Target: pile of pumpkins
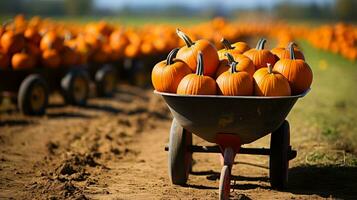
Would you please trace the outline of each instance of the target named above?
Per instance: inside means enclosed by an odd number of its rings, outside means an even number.
[[[204,39],[193,41],[181,30],[177,29],[177,35],[184,41],[185,46],[174,49],[168,54],[167,59],[156,64],[152,71],[152,83],[155,89],[160,92],[173,93],[181,95],[214,95],[237,96],[288,96],[301,94],[310,88],[313,78],[312,70],[306,62],[303,54],[292,41],[286,48],[275,48],[270,51],[264,48],[266,41],[265,39],[260,39],[255,48],[250,48],[246,42],[239,42],[231,44],[225,39],[220,40],[224,48],[218,51],[214,45],[208,40]]]
[[[310,33],[308,38],[311,44],[315,47],[332,52],[336,54],[340,54],[346,58],[353,61],[357,59],[357,28],[351,25],[346,24],[342,23],[339,23],[335,25],[324,25],[315,29]]]
[[[90,63],[105,63],[118,61],[125,58],[136,58],[147,55],[152,56],[158,54],[165,54],[178,45],[179,40],[171,40],[172,36],[175,35],[175,30],[169,26],[165,25],[147,25],[141,28],[114,26],[102,21],[96,23],[80,24],[58,22],[36,16],[29,19],[25,19],[24,15],[17,15],[12,20],[5,23],[0,27],[0,69],[9,69],[18,70],[31,69],[37,67],[52,68],[80,66]]]
[[[40,21],[38,18],[34,18],[27,22],[23,15],[17,15],[11,23],[4,23],[0,28],[0,69],[7,69],[11,68],[15,70],[30,69],[38,66],[42,66],[48,68],[57,68],[61,66],[69,66],[81,64],[81,54],[76,49],[69,45],[59,33],[55,30],[49,30],[43,29],[40,25]]]

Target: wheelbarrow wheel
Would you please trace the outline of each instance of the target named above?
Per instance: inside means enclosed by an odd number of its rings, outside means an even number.
[[[36,74],[32,74],[25,78],[22,82],[19,89],[18,96],[17,101],[18,99],[18,107],[23,114],[28,115],[44,115],[45,113],[48,102],[48,90],[46,82],[40,75]]]
[[[231,172],[230,167],[228,165],[224,165],[221,171],[219,183],[219,200],[227,200],[229,199],[230,191]]]
[[[169,176],[171,180],[172,184],[178,185],[182,185],[186,184],[189,174],[191,168],[192,158],[192,154],[189,149],[192,144],[192,133],[186,131],[183,127],[179,125],[175,119],[174,119],[171,126],[169,144],[169,155],[168,164]]]
[[[73,70],[66,74],[66,76],[62,79],[61,84],[61,86],[63,91],[63,95],[66,103],[68,104],[82,106],[86,105],[87,100],[89,95],[89,79],[88,75],[85,71],[81,70]]]
[[[288,179],[288,174],[289,162],[288,153],[290,146],[290,134],[289,125],[288,121],[284,121],[284,123],[275,131],[271,134],[270,151],[271,149],[270,160],[270,166],[269,170],[270,176],[270,181],[272,188],[280,190],[287,187]]]
[[[96,72],[95,76],[95,80],[96,84],[97,95],[101,97],[110,97],[114,94],[116,83],[116,74],[115,70],[112,66],[108,65],[105,66]]]

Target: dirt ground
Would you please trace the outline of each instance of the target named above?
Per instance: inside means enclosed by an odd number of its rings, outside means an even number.
[[[59,97],[52,97],[48,114],[43,117],[25,117],[14,111],[0,114],[0,199],[217,199],[220,165],[217,154],[195,154],[193,171],[186,186],[174,186],[170,184],[167,172],[167,153],[163,149],[168,140],[171,116],[162,99],[151,92],[153,91],[125,85],[120,87],[113,99],[91,99],[85,108],[63,106]],[[285,191],[275,191],[270,188],[268,173],[269,158],[261,156],[238,155],[235,160],[236,164],[233,168],[234,181],[231,199],[357,199],[357,168],[344,163],[348,155],[343,151],[330,149],[329,145],[316,131],[314,125],[301,123],[297,127],[292,119],[292,147],[298,151],[298,157],[290,163],[289,188]],[[320,150],[334,159],[334,163],[329,164],[317,162]],[[269,136],[247,145],[257,147],[269,147]],[[195,144],[207,144],[199,138],[194,138]]]

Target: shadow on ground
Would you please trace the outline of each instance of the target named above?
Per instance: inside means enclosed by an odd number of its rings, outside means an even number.
[[[100,111],[108,113],[115,114],[122,113],[123,111],[123,110],[107,105],[100,105],[92,103],[87,104],[84,108],[87,109],[89,109],[99,111]]]
[[[299,166],[290,169],[289,174],[289,187],[288,191],[295,194],[315,194],[327,198],[331,196],[334,198],[343,199],[357,199],[357,167],[339,166]]]
[[[60,118],[75,118],[88,119],[92,118],[92,116],[79,113],[69,112],[57,112],[53,113],[48,113],[45,115],[49,118],[55,119]]]
[[[0,120],[0,127],[3,126],[23,126],[33,124],[34,122],[30,120],[20,119],[7,119],[5,120]]]
[[[294,194],[309,195],[317,195],[326,198],[330,197],[340,199],[357,199],[357,167],[350,166],[310,166],[299,166],[289,169],[289,187],[283,192],[289,192]],[[232,185],[232,189],[245,190],[255,189],[257,188],[270,190],[271,188],[267,186],[256,184],[256,181],[263,182],[269,182],[269,177],[254,177],[236,176],[232,176],[232,180],[235,180],[235,184]],[[209,180],[215,181],[219,179],[221,173],[210,170],[208,171],[197,171],[191,172],[191,175],[196,176],[205,176]],[[254,181],[254,183],[247,183],[241,184],[240,181]],[[211,189],[204,186],[199,186],[198,189]]]

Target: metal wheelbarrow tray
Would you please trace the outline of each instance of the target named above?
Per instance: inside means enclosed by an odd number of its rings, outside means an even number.
[[[243,154],[266,155],[270,156],[270,181],[273,188],[282,189],[287,186],[288,161],[296,157],[296,151],[292,150],[290,144],[290,132],[289,123],[285,120],[290,111],[298,99],[305,96],[309,91],[308,89],[305,93],[293,96],[275,97],[239,96],[197,95],[180,95],[155,91],[156,94],[161,95],[166,102],[174,118],[171,126],[169,146],[164,149],[169,150],[169,175],[173,184],[186,184],[190,170],[192,169],[192,152],[211,153],[222,153],[224,161],[220,179],[219,195],[220,199],[228,199],[230,188],[230,175],[235,155],[239,153]],[[262,148],[243,148],[241,145],[250,143],[260,138],[265,136],[271,132],[271,140],[270,149]],[[210,147],[192,145],[192,133],[209,142],[218,144]]]

